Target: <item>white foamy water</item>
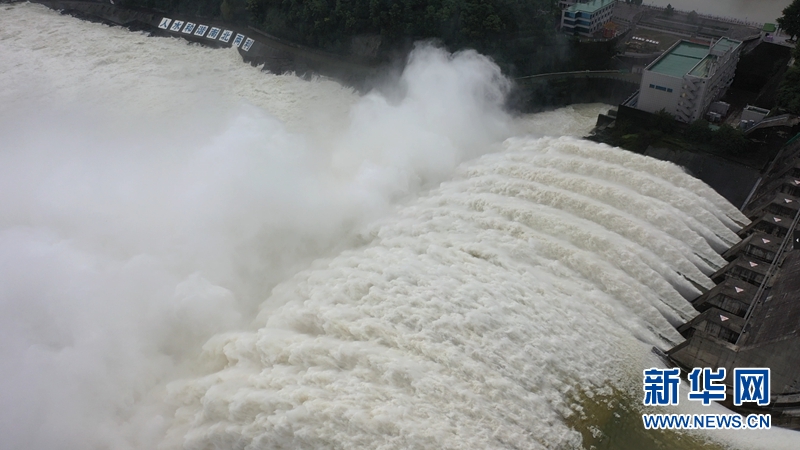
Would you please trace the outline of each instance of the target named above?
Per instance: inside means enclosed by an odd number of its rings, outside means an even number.
[[[242,63],[237,54],[79,21],[37,6],[20,4],[0,8],[0,370],[0,449],[525,448],[587,448],[585,428],[609,432],[589,406],[625,391],[638,400],[642,368],[658,364],[649,349],[669,347],[681,339],[673,327],[695,314],[685,299],[711,283],[706,277],[724,263],[717,253],[737,240],[734,231],[746,221],[732,205],[673,165],[574,138],[588,131],[603,105],[581,105],[513,119],[500,106],[507,87],[494,64],[473,52],[451,55],[432,48],[418,48],[400,81],[403,98],[389,100],[376,93],[360,97],[335,82],[269,75]],[[745,448],[791,448],[795,434],[774,429],[767,433],[711,437]]]

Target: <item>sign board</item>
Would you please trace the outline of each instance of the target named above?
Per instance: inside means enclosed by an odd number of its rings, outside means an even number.
[[[237,48],[241,45],[244,40],[245,36],[237,33],[237,34],[233,42],[233,46],[237,47]]]

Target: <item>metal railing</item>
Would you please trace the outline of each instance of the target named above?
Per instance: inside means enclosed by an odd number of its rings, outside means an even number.
[[[775,272],[776,268],[780,266],[783,255],[787,248],[789,243],[793,241],[793,235],[797,225],[800,220],[800,210],[798,210],[776,254],[775,258],[769,267],[751,303],[745,316],[741,332],[735,343],[736,346],[740,346],[745,336],[749,331],[749,323],[752,318],[752,315],[757,305],[762,304],[761,299],[767,286]]]

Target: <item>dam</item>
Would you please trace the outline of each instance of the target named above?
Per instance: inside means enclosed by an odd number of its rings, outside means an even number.
[[[735,367],[770,367],[772,380],[772,403],[769,409],[780,415],[776,422],[794,428],[800,427],[800,388],[797,369],[800,365],[800,345],[797,334],[800,329],[800,284],[800,231],[797,227],[800,211],[800,144],[790,141],[777,157],[743,208],[751,223],[738,232],[742,241],[722,254],[729,263],[710,277],[717,285],[693,301],[700,315],[678,328],[686,340],[668,351],[670,358],[683,368],[700,367],[725,367],[729,372]]]
[[[682,448],[793,449],[798,435],[788,430],[651,433],[642,429],[642,368],[667,366],[651,348],[666,352],[685,341],[678,328],[698,315],[690,300],[718,288],[712,278],[728,265],[725,255],[752,221],[713,190],[675,165],[581,139],[605,105],[579,105],[515,117],[502,108],[510,83],[490,60],[472,51],[453,55],[431,46],[413,52],[397,84],[362,95],[327,78],[271,74],[242,63],[240,53],[83,21],[28,3],[0,5],[0,193],[0,328],[1,332],[0,447],[13,449],[342,448]],[[680,413],[695,411],[685,403],[668,409]]]

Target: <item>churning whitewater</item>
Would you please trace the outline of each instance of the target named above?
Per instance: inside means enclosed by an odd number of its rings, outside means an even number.
[[[702,197],[680,186],[689,180],[676,167],[628,154],[623,161],[615,161],[621,151],[568,138],[520,139],[507,141],[503,151],[466,165],[449,181],[365,232],[365,244],[277,286],[259,314],[256,332],[218,335],[204,347],[204,357],[217,370],[205,377],[170,386],[182,405],[173,431],[185,438],[189,448],[317,448],[321,447],[408,448],[518,448],[579,447],[580,437],[559,422],[572,412],[569,399],[582,386],[588,390],[609,388],[635,372],[646,345],[680,338],[664,317],[686,319],[693,313],[678,292],[693,290],[690,280],[707,284],[703,271],[711,272],[723,262],[700,235],[716,236],[716,240],[732,242],[736,236],[722,223],[741,218],[732,207],[715,207],[707,187]],[[707,211],[691,219],[692,210]],[[682,244],[678,235],[697,245]],[[661,195],[645,195],[656,188]]]
[[[0,447],[7,449],[228,449],[589,448],[588,438],[602,439],[611,426],[590,410],[634,399],[627,416],[636,417],[642,369],[662,363],[650,352],[682,341],[674,327],[696,314],[686,299],[713,285],[708,276],[725,264],[719,253],[739,240],[735,233],[748,219],[711,189],[673,165],[575,138],[588,131],[601,105],[577,106],[515,119],[502,110],[509,83],[491,61],[473,52],[454,53],[419,45],[396,82],[363,97],[329,80],[270,75],[242,63],[238,54],[79,21],[33,4],[3,5],[0,14],[0,234]],[[736,437],[739,447],[788,448],[795,435],[777,430]]]

